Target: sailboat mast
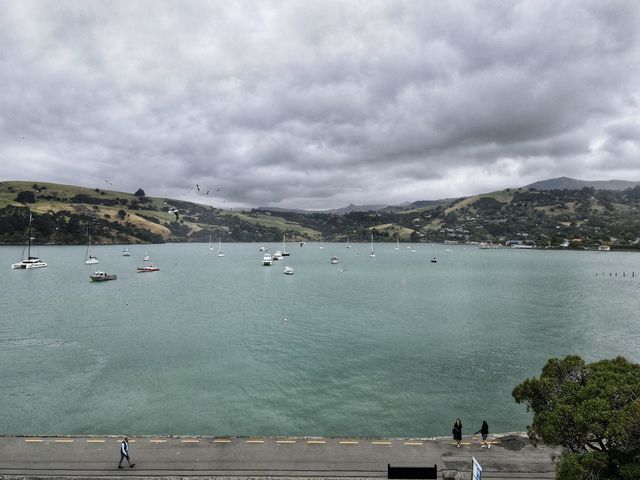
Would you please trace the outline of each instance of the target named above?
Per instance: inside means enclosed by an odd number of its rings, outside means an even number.
[[[28,237],[28,252],[27,259],[31,259],[30,253],[31,237],[31,225],[32,219],[31,212],[29,212],[30,214],[29,218]]]

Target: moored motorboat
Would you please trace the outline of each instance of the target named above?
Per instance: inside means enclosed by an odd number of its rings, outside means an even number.
[[[95,272],[89,275],[91,280],[95,282],[106,281],[111,280],[115,280],[117,279],[117,275],[107,274],[106,272],[102,271],[95,271]]]
[[[271,266],[273,262],[273,259],[271,255],[267,253],[263,256],[262,263],[262,265],[265,266]]]
[[[332,256],[330,260],[331,265],[332,264],[335,264],[339,263],[338,257],[334,256]]]
[[[152,272],[159,271],[159,268],[153,265],[154,264],[150,264],[143,267],[137,267],[137,272],[139,273],[148,272]]]
[[[131,254],[128,248],[126,246],[122,252],[122,256],[131,256]]]
[[[285,266],[283,272],[286,275],[293,275],[294,273],[294,272],[293,268],[289,266]]]

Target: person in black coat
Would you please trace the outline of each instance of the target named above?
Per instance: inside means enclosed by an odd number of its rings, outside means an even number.
[[[490,450],[490,445],[487,441],[487,439],[489,432],[489,428],[487,423],[484,419],[481,427],[475,434],[481,433],[482,437],[483,443],[481,447],[484,448],[489,448]]]
[[[462,423],[460,418],[457,418],[454,424],[452,431],[454,440],[457,442],[456,445],[457,448],[460,448],[460,443],[462,439]]]

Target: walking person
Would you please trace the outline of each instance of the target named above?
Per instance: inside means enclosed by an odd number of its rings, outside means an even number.
[[[482,437],[483,444],[482,444],[481,448],[486,448],[490,449],[491,445],[487,442],[487,438],[489,433],[489,428],[487,423],[484,419],[481,427],[475,434],[481,433]]]
[[[121,454],[120,461],[118,467],[119,468],[123,468],[122,465],[122,461],[126,458],[130,468],[134,467],[136,463],[131,463],[129,453],[128,437],[125,437],[121,444],[120,452]]]
[[[457,418],[454,424],[452,431],[454,440],[457,442],[456,447],[460,449],[460,443],[462,439],[462,423],[460,418]]]

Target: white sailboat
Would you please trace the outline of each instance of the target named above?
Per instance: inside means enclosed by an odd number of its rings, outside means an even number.
[[[126,246],[122,252],[122,256],[131,256],[131,254],[128,248]]]
[[[400,250],[399,241],[399,237],[397,233],[396,238],[397,242],[396,243],[396,247],[394,249],[395,251],[399,251]]]
[[[371,233],[371,245],[369,257],[374,258],[375,256],[373,244],[373,233]]]
[[[211,234],[209,237],[209,250],[211,250],[212,252],[213,248],[211,240]]]
[[[290,251],[289,253],[286,249],[286,236],[287,235],[283,234],[283,248],[281,254],[283,257],[286,256],[290,256]]]
[[[223,257],[225,256],[221,249],[221,236],[219,240],[218,251],[217,256],[219,257]]]
[[[150,257],[146,251],[145,251],[143,259],[143,261],[150,261]]]
[[[30,212],[29,219],[29,224],[27,240],[27,255],[26,259],[23,258],[20,262],[12,263],[12,269],[27,269],[40,268],[47,267],[47,264],[37,257],[31,256],[31,242],[33,239],[31,236],[31,227],[32,217]],[[24,256],[24,250],[23,253]]]
[[[99,262],[98,258],[90,254],[91,239],[91,235],[89,235],[89,240],[86,253],[85,260],[85,264],[98,264]]]
[[[346,248],[350,249],[351,247],[351,245],[349,241],[349,237],[347,236],[346,244]]]

